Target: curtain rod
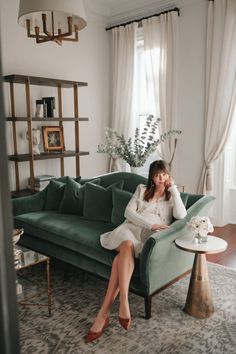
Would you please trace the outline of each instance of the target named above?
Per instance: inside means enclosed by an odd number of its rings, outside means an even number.
[[[106,31],[112,30],[114,28],[122,26],[126,26],[127,25],[135,22],[139,22],[146,19],[153,17],[156,17],[161,15],[164,14],[174,11],[177,11],[178,13],[178,17],[180,14],[180,9],[176,7],[175,8],[168,10],[155,14],[145,17],[144,17],[137,19],[132,20],[128,22],[119,24],[109,27],[106,28]]]

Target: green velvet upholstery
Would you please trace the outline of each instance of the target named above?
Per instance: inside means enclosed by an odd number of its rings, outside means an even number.
[[[25,213],[43,210],[45,203],[45,202],[47,190],[46,187],[44,190],[40,192],[30,196],[20,197],[22,198],[16,198],[12,199],[12,210],[13,216],[14,216]]]
[[[116,226],[120,225],[125,219],[124,215],[125,209],[131,198],[133,194],[127,191],[114,187],[112,190],[112,207],[111,218],[111,222]]]
[[[111,220],[112,204],[112,189],[115,187],[119,188],[123,188],[124,182],[125,181],[121,180],[116,182],[105,188],[99,185],[95,185],[95,184],[91,182],[87,182],[85,185],[85,189],[84,204],[83,213],[84,217],[90,220],[97,220],[101,221],[110,222]]]
[[[60,206],[62,199],[64,195],[65,183],[55,180],[51,180],[49,183],[49,184],[46,189],[47,189],[46,193],[45,210],[58,210]]]
[[[186,208],[188,209],[190,207],[200,199],[204,196],[203,195],[195,194],[189,194],[188,197]]]
[[[60,208],[59,208],[62,213],[71,214],[83,215],[84,196],[85,192],[86,184],[82,185],[80,183],[69,177],[68,176],[67,181],[65,188],[64,195],[61,202]],[[97,178],[99,179],[94,179],[92,183],[95,184],[99,184],[101,179]]]
[[[180,195],[183,203],[186,208],[187,206],[189,195],[187,193],[181,192],[180,191]]]
[[[43,191],[30,197],[16,198],[12,200],[15,228],[23,227],[25,231],[20,240],[20,244],[50,256],[57,258],[84,270],[107,279],[110,277],[111,266],[117,251],[109,251],[100,246],[100,235],[115,228],[122,220],[122,215],[126,204],[138,185],[148,183],[145,178],[132,173],[118,172],[96,177],[88,180],[65,178],[55,180],[66,184],[64,194],[69,183],[71,190],[80,189],[82,185],[85,192],[87,182],[95,182],[99,178],[101,186],[105,189],[115,183],[123,181],[123,190],[112,187],[110,192],[112,197],[112,206],[110,212],[110,220],[102,221],[88,219],[87,210],[86,217],[78,214],[82,209],[81,198],[77,198],[76,193],[72,194],[75,204],[69,207],[73,213],[69,213],[68,209],[60,208],[60,210],[47,210],[47,188]],[[157,232],[151,235],[145,243],[139,258],[135,260],[135,268],[129,289],[149,300],[144,303],[147,305],[151,296],[160,289],[170,283],[192,267],[193,259],[193,254],[179,250],[174,243],[175,238],[189,234],[192,238],[186,224],[195,215],[206,215],[214,200],[213,196],[204,196],[185,193],[181,193],[181,196],[187,204],[187,214],[184,219],[175,221],[171,224],[169,229]],[[94,194],[89,192],[90,204],[94,202]],[[148,310],[146,310],[146,318],[150,317]],[[77,202],[80,206],[73,209]],[[84,209],[84,197],[83,202]]]

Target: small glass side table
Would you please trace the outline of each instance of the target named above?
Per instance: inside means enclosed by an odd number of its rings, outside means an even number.
[[[29,268],[38,264],[42,263],[46,263],[47,283],[47,304],[28,302],[33,299],[32,298],[37,296],[40,295],[41,291],[37,292],[33,295],[26,296],[23,300],[19,300],[18,303],[27,306],[47,306],[48,308],[48,313],[50,318],[51,314],[51,290],[50,267],[50,258],[46,256],[32,250],[19,246],[17,246],[18,251],[19,249],[20,255],[20,261],[15,266],[16,274],[17,272],[20,278],[20,271],[24,269]],[[22,288],[18,280],[16,285],[18,294],[17,297],[20,298],[20,293],[22,292]]]
[[[196,244],[192,237],[187,236],[179,238],[175,240],[175,245],[180,249],[188,252],[195,253],[195,256],[191,275],[190,280],[186,302],[185,304],[184,311],[190,315],[199,318],[206,318],[210,316],[214,312],[214,308],[212,298],[210,284],[208,275],[208,271],[206,258],[206,254],[211,254],[223,252],[227,249],[227,242],[219,237],[213,236],[208,235],[208,239],[206,243]]]

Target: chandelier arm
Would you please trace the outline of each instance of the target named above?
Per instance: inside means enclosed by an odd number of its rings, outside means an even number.
[[[60,28],[58,28],[58,34],[53,36],[55,37],[53,38],[57,38],[63,36],[63,37],[66,36],[71,36],[72,34],[72,17],[67,17],[68,23],[68,32],[64,32],[63,34]]]
[[[38,43],[42,43],[51,41],[51,39],[50,38],[45,36],[45,37],[42,38],[41,36],[39,37],[34,37],[36,38],[36,42]]]
[[[61,40],[65,41],[69,41],[78,42],[79,41],[79,37],[77,36],[78,37],[70,38],[66,37],[62,37]]]
[[[51,14],[52,28],[52,34],[54,38],[54,33],[55,35],[54,30],[54,14],[52,10]]]
[[[31,31],[31,20],[26,18],[26,22],[27,36],[31,38],[35,38],[37,43],[42,43],[50,41],[54,41],[56,43],[61,46],[63,41],[79,42],[79,30],[78,25],[74,25],[74,33],[75,31],[74,37],[69,37],[73,35],[72,26],[72,16],[68,16],[67,18],[68,26],[68,31],[63,33],[61,29],[59,27],[57,36],[54,31],[54,15],[52,11],[52,30],[53,34],[48,31],[47,26],[47,17],[46,13],[42,13],[42,17],[43,29],[44,34],[40,34],[40,28],[41,27],[37,26],[34,27],[35,33]]]
[[[30,25],[30,19],[26,19],[27,36],[27,37],[32,38],[46,38],[49,36],[41,35],[39,33],[39,27],[37,26],[35,26],[35,34],[38,31],[38,34],[37,35],[32,33],[31,34]],[[37,29],[38,27],[38,30]]]
[[[46,13],[45,15],[43,12],[42,16],[43,28],[43,32],[49,37],[53,38],[53,36],[47,29],[46,21],[47,19]]]
[[[61,46],[62,46],[62,41],[55,39],[54,38],[54,42]]]
[[[66,35],[61,33],[60,32],[59,36],[54,36],[60,38],[64,41],[77,41],[78,43],[79,39],[79,35],[78,26],[76,25],[74,26],[75,30],[75,37],[73,38],[67,38],[63,37]]]

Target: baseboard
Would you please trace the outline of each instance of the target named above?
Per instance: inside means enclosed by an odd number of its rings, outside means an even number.
[[[224,218],[220,217],[212,216],[210,217],[212,224],[216,227],[222,227],[229,223],[229,221]]]
[[[214,226],[217,227],[222,227],[228,224],[236,224],[236,221],[234,220],[230,220],[220,217],[210,216],[211,221]]]

